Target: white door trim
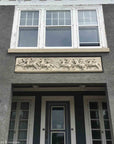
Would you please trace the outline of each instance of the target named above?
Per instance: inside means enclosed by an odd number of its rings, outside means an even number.
[[[17,112],[19,112],[19,106],[21,102],[29,102],[30,103],[29,112],[28,122],[27,137],[27,144],[32,144],[33,142],[33,137],[34,123],[34,118],[35,104],[35,96],[14,96],[12,100],[12,102],[17,102],[18,104],[16,111]],[[14,136],[13,141],[15,143],[16,142],[18,137],[18,133],[19,119],[19,114],[20,113],[16,114],[17,120],[15,122],[16,127],[15,125],[16,129],[17,127],[16,132]]]
[[[95,96],[84,96],[83,101],[84,99],[84,112],[85,126],[86,139],[86,143],[88,144],[92,144],[92,135],[90,130],[91,128],[90,118],[89,120],[90,117],[89,114],[89,104],[90,100],[92,102],[106,102],[106,97],[102,96],[97,96],[99,95]],[[104,138],[103,140],[104,136],[102,139],[104,142]],[[102,143],[105,144],[105,142]]]
[[[74,97],[72,96],[42,96],[42,100],[41,113],[41,122],[40,137],[40,144],[45,144],[45,131],[42,130],[45,129],[46,125],[45,127],[46,112],[46,102],[49,101],[69,101],[70,103],[70,121],[71,129],[73,128],[73,130],[71,130],[71,140],[71,144],[76,144],[76,135],[75,122],[75,118],[74,103]]]

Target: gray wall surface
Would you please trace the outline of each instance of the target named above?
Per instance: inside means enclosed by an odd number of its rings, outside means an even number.
[[[111,117],[111,121],[113,125],[113,131],[114,129],[114,5],[104,5],[103,7],[106,31],[108,46],[110,48],[110,52],[108,53],[95,53],[75,54],[77,53],[71,54],[50,54],[52,53],[45,54],[47,53],[41,54],[8,54],[8,48],[10,48],[10,41],[12,28],[14,11],[14,7],[12,6],[0,6],[0,141],[4,141],[7,140],[7,133],[9,118],[11,100],[12,90],[11,88],[12,84],[36,83],[40,84],[45,83],[53,83],[60,84],[64,83],[68,84],[81,83],[106,83],[107,85],[108,96],[110,111]],[[102,58],[103,63],[104,71],[103,73],[61,73],[49,73],[41,74],[43,73],[31,74],[20,74],[14,73],[15,61],[15,60],[17,56],[47,56],[97,56],[101,56]]]

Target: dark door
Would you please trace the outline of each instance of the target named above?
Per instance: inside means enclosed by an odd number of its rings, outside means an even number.
[[[45,139],[45,144],[68,144],[72,143],[70,141],[70,119],[69,106],[69,102],[47,102],[46,105],[46,122]]]

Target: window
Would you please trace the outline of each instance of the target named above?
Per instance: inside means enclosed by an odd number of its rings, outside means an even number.
[[[46,46],[49,47],[71,47],[72,44],[71,39],[71,15],[70,11],[47,11],[46,14]]]
[[[80,46],[100,46],[99,35],[98,24],[97,19],[97,15],[96,10],[80,10],[78,11],[78,15],[79,31],[79,40]]]
[[[39,18],[39,12],[37,11],[21,11],[20,21],[19,28],[19,34],[18,43],[18,47],[37,47],[38,45],[38,34],[39,20],[38,22]]]
[[[36,6],[31,6],[27,7],[17,6],[15,11],[14,22],[11,41],[11,49],[37,49],[41,50],[52,49],[72,49],[76,50],[83,49],[87,50],[85,49],[105,48],[106,50],[107,46],[103,17],[103,13],[102,8],[101,6],[79,6],[81,7],[75,6],[66,6],[68,7],[63,6],[59,7],[57,6],[56,5],[54,9],[53,6],[48,8],[45,6],[40,7]]]
[[[108,110],[106,101],[104,97],[96,96],[85,96],[84,101],[85,120],[86,136],[86,143],[97,144],[112,144],[111,131],[110,123],[109,118]]]
[[[11,111],[10,122],[9,129],[8,140],[8,144],[13,143],[27,144],[29,144],[27,143],[32,144],[33,127],[34,113],[34,97],[28,97],[30,98],[25,97],[21,98],[21,97],[17,98],[14,98],[12,104]]]

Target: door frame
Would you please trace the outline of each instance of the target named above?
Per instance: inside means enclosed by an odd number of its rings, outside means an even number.
[[[92,144],[92,136],[90,131],[91,127],[91,124],[89,120],[90,116],[89,115],[89,110],[88,112],[89,108],[88,110],[89,104],[89,102],[107,102],[106,99],[106,97],[104,96],[99,96],[101,95],[97,96],[99,95],[95,96],[84,96],[83,100],[84,102],[84,112],[85,126],[86,139],[86,143],[88,144]],[[105,133],[104,132],[101,136],[103,141],[102,140],[103,144],[105,144],[105,140],[103,138],[105,137]]]
[[[56,101],[54,102],[59,101],[68,101],[70,104],[70,119],[71,135],[71,144],[76,144],[76,133],[75,120],[75,116],[74,101],[74,96],[42,96],[42,100],[41,111],[41,122],[40,137],[40,144],[45,144],[45,133],[44,129],[46,128],[45,122],[46,118],[46,102],[49,101]]]
[[[32,144],[33,142],[34,125],[34,118],[35,104],[35,96],[14,96],[12,99],[11,106],[13,102],[21,103],[22,102],[30,102],[29,111],[28,121],[27,136],[27,144]],[[19,113],[18,114],[16,114],[15,125],[14,131],[15,129],[15,131],[13,139],[13,142],[17,142],[18,131],[19,119],[20,118],[18,118],[19,117]],[[16,113],[18,112],[19,112],[19,107],[19,103],[16,110]],[[10,115],[12,110],[13,109],[10,109]],[[9,132],[9,126],[8,128],[8,134]],[[9,122],[10,124],[10,120],[9,118]],[[18,116],[17,118],[17,115],[18,115]]]

